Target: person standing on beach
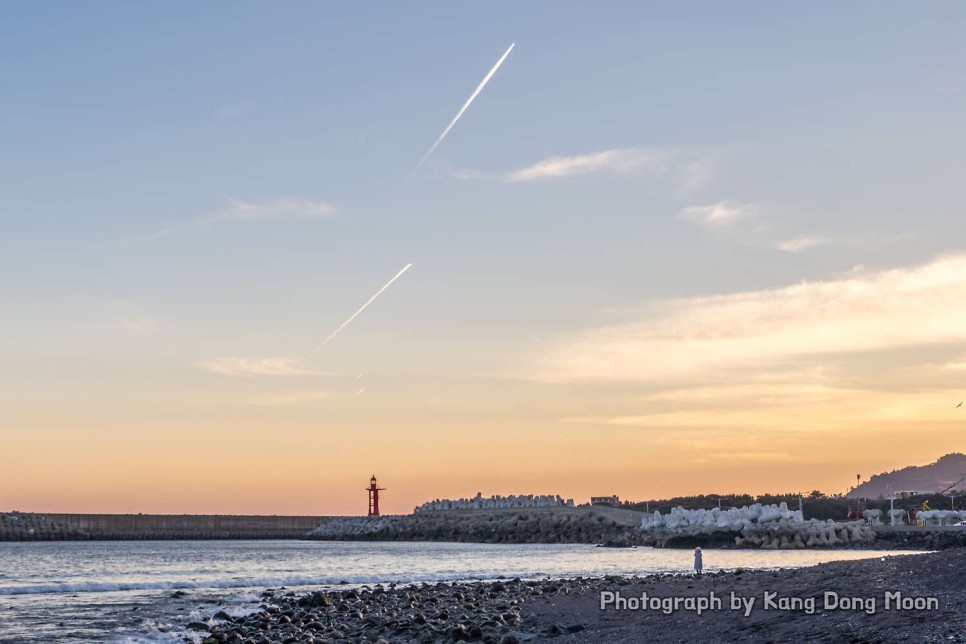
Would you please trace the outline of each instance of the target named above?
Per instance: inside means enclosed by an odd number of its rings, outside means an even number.
[[[702,561],[702,551],[700,547],[696,547],[694,551],[694,567],[696,574],[700,576],[702,573],[703,564]]]

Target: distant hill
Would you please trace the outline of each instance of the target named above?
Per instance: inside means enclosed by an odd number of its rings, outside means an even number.
[[[886,498],[893,492],[914,491],[935,493],[959,481],[966,473],[966,455],[959,453],[952,453],[941,457],[934,463],[922,466],[912,466],[886,473],[877,474],[848,493],[848,498],[866,498],[873,499],[881,497]],[[956,488],[959,489],[966,488],[966,480]]]

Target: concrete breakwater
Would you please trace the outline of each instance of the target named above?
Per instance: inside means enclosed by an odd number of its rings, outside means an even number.
[[[539,507],[518,509],[423,511],[411,515],[387,516],[375,518],[361,517],[332,518],[324,522],[313,531],[309,538],[328,540],[417,541],[442,541],[500,543],[602,543],[610,545],[648,545],[646,536],[638,529],[644,513],[605,507]]]
[[[62,522],[51,519],[44,515],[29,513],[12,512],[8,513],[0,513],[0,541],[37,541],[41,540],[50,541],[76,540],[89,539],[88,535],[77,530]]]
[[[952,526],[903,526],[895,528],[887,526],[880,526],[875,528],[876,540],[876,547],[916,550],[914,549],[935,550],[942,550],[954,548],[966,548],[966,527]]]
[[[0,513],[0,541],[83,540],[165,540],[188,539],[208,540],[227,539],[298,539],[331,517],[315,516],[249,516],[227,515],[162,515],[140,514],[64,514]]]
[[[796,540],[795,530],[763,526],[754,530],[717,529],[710,532],[670,531],[663,529],[640,530],[644,513],[600,506],[585,507],[541,507],[522,509],[425,511],[410,515],[371,517],[183,515],[64,514],[0,513],[0,541],[79,540],[271,539],[298,539],[388,541],[443,541],[497,543],[581,543],[620,546],[635,545],[674,548],[706,547],[749,548],[845,547],[934,550],[966,546],[966,529],[955,527],[875,527],[873,539],[854,539],[855,525],[821,523],[820,527],[837,532],[836,542],[810,543],[808,539]]]
[[[307,538],[325,540],[406,541],[439,541],[501,543],[588,543],[621,546],[637,545],[664,548],[692,548],[696,546],[735,549],[869,548],[934,550],[966,546],[966,529],[933,529],[925,527],[896,532],[872,528],[860,522],[829,522],[809,521],[793,525],[780,522],[741,529],[723,528],[708,530],[668,530],[664,528],[641,530],[640,525],[643,513],[599,506],[505,510],[476,510],[421,512],[411,515],[372,517],[335,517],[322,522]]]

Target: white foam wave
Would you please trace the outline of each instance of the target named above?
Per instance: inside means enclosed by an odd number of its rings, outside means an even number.
[[[473,580],[482,580],[495,578],[497,574],[484,576],[448,575],[410,575],[404,579],[396,579],[373,575],[364,575],[333,577],[317,577],[307,576],[206,580],[138,581],[126,582],[95,582],[53,583],[0,587],[0,595],[64,594],[81,593],[115,592],[145,590],[192,590],[238,588],[265,588],[283,586],[331,586],[349,584],[402,583]]]

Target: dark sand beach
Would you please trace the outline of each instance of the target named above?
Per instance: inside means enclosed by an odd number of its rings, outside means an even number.
[[[525,628],[538,632],[554,624],[582,624],[586,630],[556,639],[561,642],[639,642],[647,640],[675,642],[805,641],[868,642],[910,641],[915,642],[966,642],[966,550],[958,550],[848,562],[832,562],[808,568],[773,571],[725,572],[701,576],[646,578],[622,582],[594,581],[584,590],[565,597],[530,597],[523,610]],[[619,590],[624,597],[641,596],[643,591],[654,597],[707,597],[711,591],[723,599],[723,608],[698,614],[683,608],[666,615],[658,610],[600,610],[599,590]],[[936,598],[929,609],[897,609],[894,600],[886,607],[886,593],[898,593],[907,598]],[[730,594],[755,601],[747,617],[744,608],[731,610]],[[834,596],[825,607],[825,593],[835,593],[841,598],[861,598],[847,609],[835,606]],[[804,601],[798,605],[791,599],[783,607],[779,598],[813,598],[814,613]],[[765,593],[776,593],[771,609],[764,606]],[[712,560],[715,552],[706,550],[705,560]]]
[[[549,639],[562,643],[605,642],[784,642],[788,641],[875,642],[966,642],[966,548],[939,552],[823,564],[807,568],[766,571],[731,571],[694,575],[609,576],[605,578],[531,581],[511,580],[483,583],[394,585],[301,595],[281,589],[265,591],[263,609],[250,616],[194,626],[206,642],[237,641],[264,644],[271,642],[411,642],[477,641],[508,644]],[[601,593],[620,593],[621,598],[657,598],[657,603],[643,610],[630,602],[625,610],[601,609]],[[831,592],[849,601],[849,607],[834,606]],[[703,598],[711,605],[697,614],[696,598]],[[705,565],[714,566],[714,551],[705,551]],[[732,609],[732,593],[737,601],[755,601]],[[677,598],[677,607],[666,612],[663,607]]]

